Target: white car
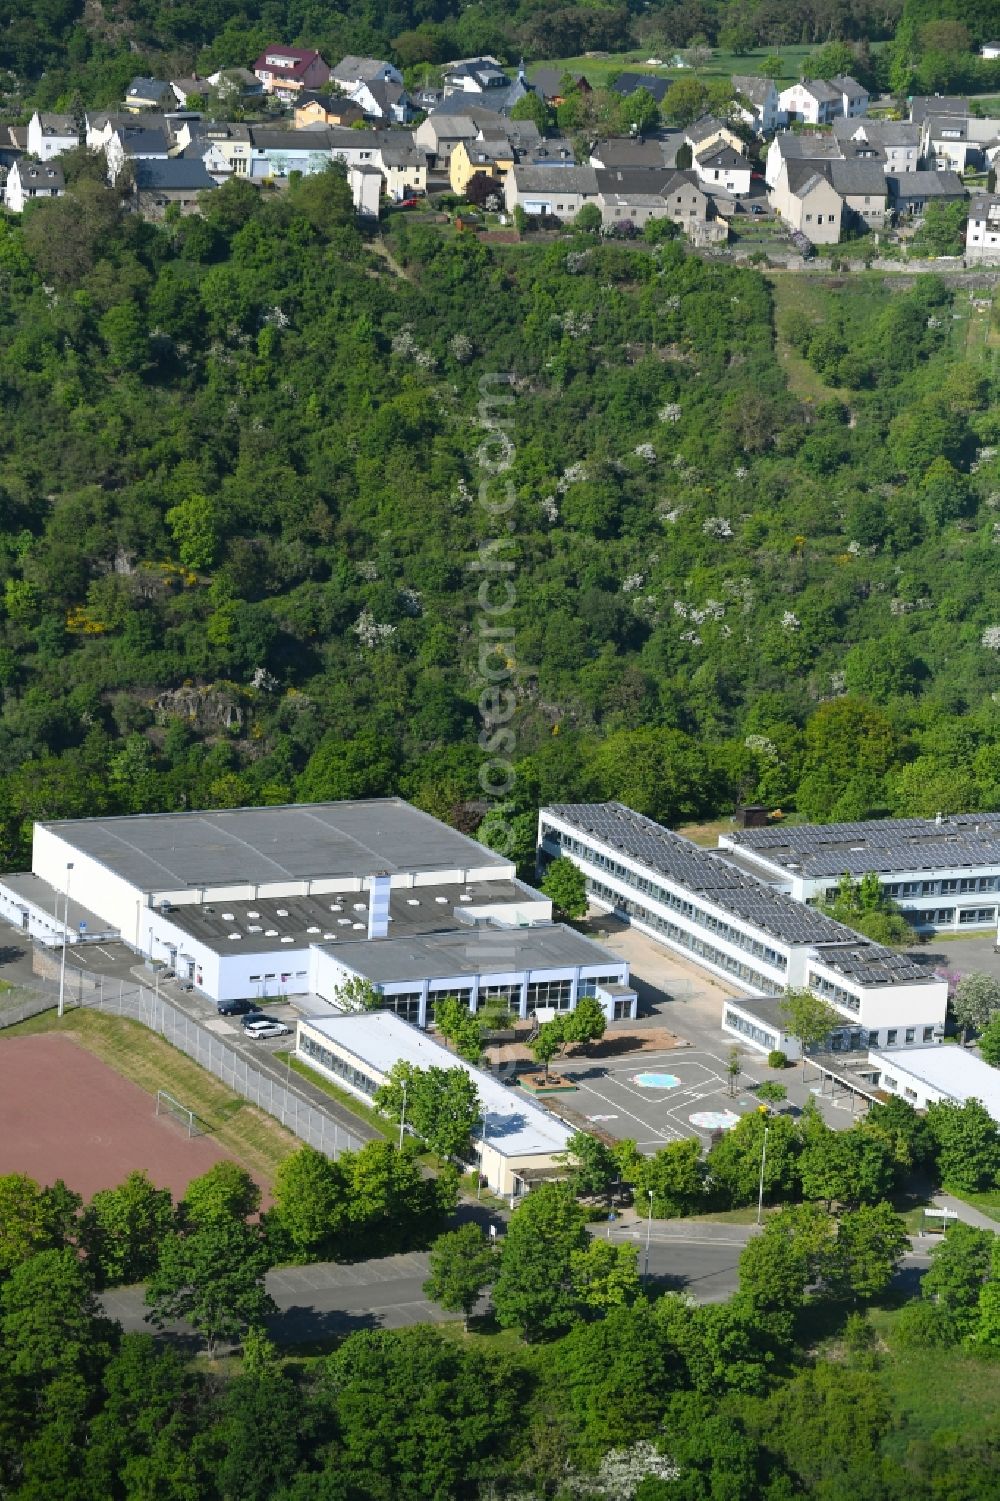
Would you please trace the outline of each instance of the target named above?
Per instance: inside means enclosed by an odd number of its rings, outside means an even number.
[[[263,1039],[288,1035],[291,1029],[283,1023],[275,1020],[245,1022],[243,1030],[246,1036],[252,1039]]]

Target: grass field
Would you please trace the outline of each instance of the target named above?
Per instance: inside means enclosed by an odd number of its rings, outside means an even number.
[[[592,85],[605,86],[610,77],[623,71],[644,72],[652,76],[673,78],[691,76],[693,70],[672,68],[668,66],[646,67],[646,59],[652,56],[662,56],[666,64],[672,55],[671,51],[656,51],[649,47],[616,54],[585,55],[544,61],[540,66],[584,74]],[[783,66],[782,82],[791,83],[799,77],[806,58],[817,49],[806,44],[780,48],[758,48],[746,54],[739,55],[714,48],[711,62],[693,74],[706,81],[729,78],[735,73],[752,75],[758,72],[765,58],[773,55],[781,58]]]
[[[355,1096],[338,1086],[286,1049],[276,1051],[275,1055],[295,1072],[367,1123],[382,1136],[389,1139],[395,1134],[382,1115],[373,1108],[366,1105]]]
[[[194,1110],[219,1146],[253,1173],[270,1182],[279,1163],[300,1145],[296,1138],[276,1121],[229,1090],[224,1084],[153,1032],[132,1021],[87,1010],[73,1009],[59,1022],[52,1011],[7,1029],[0,1037],[29,1035],[55,1031],[70,1037],[124,1077],[154,1096],[159,1088],[167,1090],[190,1109]]]
[[[1000,1190],[993,1190],[979,1193],[957,1192],[953,1187],[946,1190],[990,1218],[1000,1222]]]
[[[1000,1419],[1000,1384],[995,1379],[995,1362],[952,1350],[907,1348],[898,1351],[893,1348],[893,1330],[898,1312],[872,1309],[871,1321],[891,1351],[881,1371],[896,1418],[893,1431],[884,1440],[885,1451],[900,1458],[911,1441],[932,1439],[937,1432],[959,1429],[993,1431]]]
[[[814,284],[812,278],[796,273],[773,273],[767,276],[775,302],[776,350],[779,363],[785,371],[791,393],[801,400],[815,403],[837,398],[842,393],[825,383],[819,374],[799,352],[795,351],[781,333],[782,315],[794,309],[810,315],[818,311],[823,291],[822,287]]]

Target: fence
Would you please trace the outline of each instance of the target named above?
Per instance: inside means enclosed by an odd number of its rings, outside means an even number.
[[[364,1143],[310,1102],[297,1089],[254,1066],[225,1041],[173,1006],[167,999],[142,988],[109,993],[110,987],[102,987],[96,996],[79,1004],[136,1021],[157,1033],[217,1077],[234,1092],[278,1120],[298,1138],[330,1157],[338,1157],[342,1151],[358,1151]]]
[[[9,1005],[4,1001],[0,1007],[0,1029],[12,1026],[32,1017],[53,1009],[57,1006],[57,993],[25,992],[17,999],[13,1000]]]

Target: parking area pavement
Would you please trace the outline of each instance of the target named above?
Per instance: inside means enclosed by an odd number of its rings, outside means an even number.
[[[994,929],[986,932],[969,935],[963,934],[952,937],[939,935],[929,937],[925,942],[912,946],[908,951],[917,962],[934,970],[946,970],[964,974],[975,972],[985,973],[1000,979],[1000,956],[997,952],[997,937]]]

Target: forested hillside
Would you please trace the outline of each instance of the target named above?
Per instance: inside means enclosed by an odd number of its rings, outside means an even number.
[[[629,247],[579,236],[543,245],[487,246],[471,236],[406,225],[377,256],[351,226],[347,187],[334,171],[270,197],[234,182],[211,197],[204,216],[158,227],[120,216],[114,196],[91,181],[0,228],[0,502],[3,506],[0,753],[5,862],[23,857],[25,821],[35,817],[399,792],[469,828],[481,813],[479,574],[469,568],[498,527],[479,503],[480,378],[511,371],[514,505],[507,670],[516,691],[514,808],[529,813],[540,798],[615,797],[666,821],[712,814],[748,797],[821,817],[1000,805],[1000,606],[995,587],[1000,530],[1000,467],[989,312],[930,276],[893,289],[877,278],[781,287],[776,341],[774,292],[759,273],[709,264],[672,243]]]

